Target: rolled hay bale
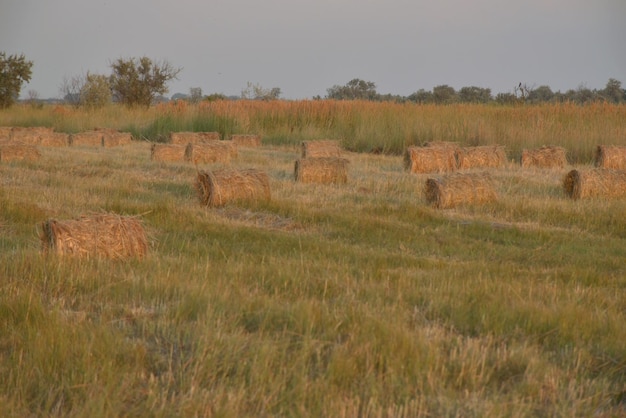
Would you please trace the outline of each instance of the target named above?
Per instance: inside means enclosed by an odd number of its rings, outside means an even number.
[[[70,137],[70,146],[81,146],[98,147],[102,147],[103,145],[104,132],[101,130],[92,130],[71,134]]]
[[[452,173],[436,178],[427,178],[425,188],[425,194],[427,202],[439,209],[451,208],[461,204],[479,204],[497,200],[497,194],[490,176],[488,173]]]
[[[456,151],[457,165],[458,169],[483,168],[498,168],[504,166],[507,160],[505,149],[503,146],[495,145],[490,146],[462,147]]]
[[[622,170],[626,170],[626,146],[616,146],[600,145],[596,148],[595,159],[595,166],[601,168],[615,169]]]
[[[457,167],[457,163],[455,155],[455,147],[425,147],[411,146],[406,149],[404,157],[404,165],[407,170],[412,173],[438,173],[455,171]]]
[[[524,149],[522,152],[521,163],[521,168],[529,168],[533,167],[540,168],[562,168],[566,166],[567,162],[566,150],[562,147],[554,146],[545,146],[537,149],[528,150]]]
[[[104,147],[113,147],[127,145],[132,143],[132,134],[127,132],[110,131],[104,132],[103,137],[102,143]]]
[[[148,253],[148,239],[139,217],[123,216],[105,213],[84,215],[77,219],[61,221],[51,219],[41,224],[40,238],[42,245],[42,252],[47,254],[66,255],[84,257],[95,257],[115,259],[120,259],[136,257],[141,259]]]
[[[38,145],[41,143],[42,137],[50,135],[54,132],[53,128],[43,127],[13,127],[11,133],[11,141],[30,145]]]
[[[199,143],[207,142],[221,139],[220,132],[170,132],[170,143],[175,144],[181,144],[186,145],[190,143],[194,144]]]
[[[237,146],[244,147],[257,147],[261,146],[261,136],[254,134],[234,134],[230,136],[230,140]]]
[[[265,200],[266,201],[271,199],[271,193],[268,175],[264,172],[256,169],[235,170],[231,169],[222,169],[211,171],[199,171],[197,177],[195,185],[200,200],[203,205],[210,207],[220,207],[232,202]]]
[[[66,133],[58,132],[51,132],[53,133],[41,137],[40,145],[48,147],[62,147],[70,145],[70,135]]]
[[[348,177],[348,168],[349,162],[347,159],[336,157],[309,157],[296,160],[294,169],[295,181],[306,183],[331,184],[343,184],[347,183]]]
[[[39,159],[41,155],[38,149],[35,145],[24,144],[18,143],[4,143],[0,145],[0,162],[19,161],[33,161]]]
[[[217,140],[205,143],[187,144],[185,151],[185,161],[194,163],[194,164],[217,163],[230,163],[232,157],[237,155],[237,149],[231,141],[225,141]]]
[[[153,144],[151,147],[151,158],[153,161],[172,162],[181,162],[185,161],[186,147],[185,145],[177,144]]]
[[[315,140],[313,141],[304,141],[302,144],[302,158],[321,157],[342,157],[343,151],[339,141],[337,140]]]
[[[579,170],[575,169],[570,171],[565,177],[563,181],[563,185],[566,195],[574,200],[591,197],[621,197],[626,196],[626,171],[603,168],[592,168],[594,169]]]

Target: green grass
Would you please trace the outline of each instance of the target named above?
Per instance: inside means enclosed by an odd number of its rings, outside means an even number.
[[[292,167],[300,152],[298,144],[269,145],[256,149],[241,149],[232,166],[264,169],[271,178],[272,201],[216,209],[199,206],[193,185],[197,168],[189,164],[166,164],[151,161],[149,144],[136,140],[132,145],[108,149],[73,148],[41,150],[43,158],[33,163],[0,163],[0,367],[0,414],[4,416],[305,416],[425,417],[430,416],[623,416],[626,372],[626,222],[626,201],[597,199],[570,201],[559,184],[567,170],[522,170],[517,163],[492,171],[500,198],[495,203],[444,210],[431,208],[422,196],[426,176],[404,172],[401,156],[350,153],[350,180],[347,185],[327,186],[295,183]],[[152,242],[146,259],[122,261],[45,256],[39,252],[38,225],[49,218],[66,219],[101,210],[141,216]]]

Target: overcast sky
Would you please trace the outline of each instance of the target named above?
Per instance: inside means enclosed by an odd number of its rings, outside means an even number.
[[[519,82],[536,87],[544,85],[564,92],[582,85],[592,89],[603,89],[610,77],[626,82],[626,0],[208,0],[0,0],[0,50],[10,54],[23,54],[34,63],[32,80],[22,88],[22,98],[32,89],[40,98],[59,97],[63,78],[90,73],[111,74],[110,63],[116,59],[146,56],[156,60],[165,60],[182,69],[177,80],[170,82],[168,97],[177,92],[188,93],[191,87],[200,87],[204,94],[217,93],[239,95],[249,82],[267,88],[280,87],[284,99],[302,99],[326,95],[329,88],[357,78],[376,83],[378,93],[388,93],[406,96],[420,89],[431,90],[436,86],[446,84],[458,89],[467,85],[491,88],[493,94],[512,91]]]

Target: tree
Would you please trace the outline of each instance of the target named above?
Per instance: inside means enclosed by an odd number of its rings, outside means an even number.
[[[546,85],[540,86],[530,91],[525,99],[530,103],[534,103],[549,102],[554,99],[554,94],[550,87]]]
[[[607,101],[615,103],[619,103],[623,102],[625,98],[625,94],[624,90],[622,90],[621,86],[621,82],[615,79],[610,78],[607,83],[605,89],[601,91],[602,95]]]
[[[80,75],[69,77],[65,75],[59,88],[64,100],[67,103],[76,106],[80,106],[80,92],[85,82],[85,76]]]
[[[109,83],[109,79],[106,75],[91,74],[88,72],[79,93],[80,101],[80,105],[91,108],[100,108],[110,103],[112,98],[111,87]]]
[[[463,87],[459,90],[458,95],[460,101],[466,103],[487,103],[492,100],[491,93],[491,89],[487,88],[483,88],[474,86],[468,87]]]
[[[450,104],[456,102],[458,98],[457,94],[454,88],[450,86],[446,85],[441,85],[433,88],[433,101],[437,104]]]
[[[140,58],[119,59],[110,65],[114,73],[110,76],[109,82],[115,98],[119,101],[129,106],[144,106],[149,107],[157,96],[162,95],[168,92],[167,83],[173,79],[177,79],[177,75],[183,69],[173,67],[168,61],[158,62],[154,62],[149,58],[144,56]]]
[[[344,86],[339,86],[335,85],[327,90],[327,98],[338,100],[377,100],[379,97],[377,92],[375,83],[366,81],[359,79],[353,79]]]
[[[189,101],[192,103],[198,103],[201,99],[202,101],[202,89],[199,87],[192,87],[191,89],[190,87],[189,97]]]
[[[514,104],[518,102],[518,99],[515,94],[511,93],[498,93],[495,98],[495,100],[498,104],[507,105]]]
[[[420,89],[406,98],[410,101],[411,101],[422,104],[429,103],[433,101],[433,93],[424,89]]]
[[[254,84],[250,82],[247,82],[247,87],[241,91],[241,99],[256,100],[274,100],[279,99],[281,94],[281,90],[278,86],[270,89],[263,88],[260,84]]]
[[[29,82],[31,78],[33,62],[26,60],[23,54],[19,56],[15,55],[11,55],[7,57],[5,52],[0,52],[0,108],[7,108],[14,104],[19,97],[23,82]]]

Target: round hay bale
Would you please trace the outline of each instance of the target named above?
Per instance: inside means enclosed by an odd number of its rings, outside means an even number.
[[[238,146],[245,147],[257,147],[261,146],[261,136],[254,134],[233,134],[230,138],[231,141]]]
[[[41,137],[40,145],[48,147],[62,147],[70,145],[70,137],[67,133],[57,132],[53,132]]]
[[[300,159],[295,162],[294,173],[296,181],[307,183],[332,184],[343,184],[347,183],[348,177],[348,168],[349,162],[347,159],[336,157],[310,157]]]
[[[98,147],[102,147],[103,143],[104,133],[100,130],[94,130],[90,131],[86,131],[75,133],[70,135],[70,142],[71,146],[81,146]]]
[[[5,144],[0,144],[0,162],[19,161],[33,161],[38,159],[42,156],[36,146],[25,144],[7,143]]]
[[[458,169],[485,168],[498,168],[504,166],[507,160],[505,149],[503,146],[495,145],[490,146],[463,147],[458,149],[456,153],[457,165]]]
[[[451,208],[461,204],[479,204],[497,200],[497,195],[492,180],[488,173],[452,173],[436,178],[427,178],[425,188],[425,195],[427,202],[439,209]]]
[[[187,145],[185,152],[185,160],[194,164],[217,163],[230,163],[232,155],[237,153],[236,148],[231,141],[220,141],[216,140],[210,142],[193,144],[191,143]]]
[[[82,257],[95,257],[115,259],[121,259],[134,257],[141,258],[148,253],[148,241],[146,233],[139,218],[112,214],[94,214],[92,215],[83,215],[79,219],[59,221],[53,219],[43,222],[41,226],[40,238],[43,252],[47,254],[67,255]]]
[[[533,167],[540,168],[563,168],[567,163],[566,151],[565,148],[556,146],[545,146],[540,148],[531,150],[522,150],[521,164],[522,168],[529,168]]]
[[[412,173],[437,173],[455,171],[457,166],[454,147],[425,147],[411,146],[406,149],[404,156],[404,165],[407,170]]]
[[[268,175],[264,172],[256,169],[235,170],[231,169],[222,169],[211,171],[199,171],[197,177],[195,185],[201,203],[206,206],[211,207],[219,207],[231,202],[267,200],[271,200],[271,193]]]
[[[170,132],[170,143],[175,144],[179,144],[186,145],[190,143],[194,144],[212,141],[219,140],[221,139],[219,132]]]
[[[579,199],[591,197],[621,197],[626,196],[626,171],[602,168],[596,168],[592,169],[580,170],[575,169],[567,173],[563,181],[564,190],[567,196],[573,199]]]
[[[601,168],[615,169],[622,170],[626,170],[626,146],[614,146],[600,145],[596,148],[595,159],[595,166]]]
[[[153,161],[172,162],[181,162],[185,160],[186,149],[186,145],[174,144],[153,144],[151,147],[151,158]]]
[[[302,158],[321,157],[341,157],[343,153],[339,140],[315,140],[313,141],[304,141],[302,144]]]

